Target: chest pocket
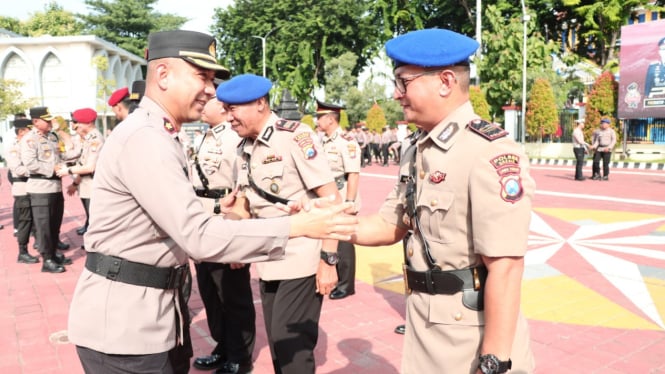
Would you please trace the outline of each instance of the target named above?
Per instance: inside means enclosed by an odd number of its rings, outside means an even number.
[[[452,235],[447,235],[444,230],[451,230],[452,226],[450,221],[444,227],[443,222],[446,220],[451,221],[451,212],[455,196],[453,192],[443,190],[439,187],[426,184],[423,186],[416,203],[418,208],[421,227],[425,234],[428,240],[444,243],[452,242]]]
[[[53,159],[54,155],[53,149],[46,143],[42,143],[38,146],[40,147],[39,158],[44,161],[49,161]]]
[[[200,160],[201,166],[205,173],[208,175],[214,174],[220,167],[222,160],[221,154],[206,153]]]

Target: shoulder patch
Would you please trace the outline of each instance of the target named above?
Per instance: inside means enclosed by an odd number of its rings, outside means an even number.
[[[310,132],[302,132],[298,134],[292,139],[298,144],[306,160],[314,159],[317,155],[317,151],[313,140],[311,136],[313,134]]]
[[[279,119],[275,124],[275,126],[278,130],[282,130],[286,131],[293,132],[299,127],[300,123],[300,122],[296,121],[292,121],[284,119]]]
[[[509,133],[499,126],[499,125],[482,120],[474,120],[469,123],[467,127],[477,134],[490,141],[494,141],[495,140],[506,136]]]

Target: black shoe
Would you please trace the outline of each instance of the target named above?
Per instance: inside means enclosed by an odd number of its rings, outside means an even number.
[[[604,181],[608,181],[608,176],[603,176],[602,179]]]
[[[221,355],[215,354],[206,356],[198,357],[194,360],[193,365],[196,369],[203,370],[212,370],[222,366],[224,364],[224,360],[222,359]]]
[[[56,273],[61,273],[66,271],[64,267],[53,260],[51,259],[46,259],[48,260],[44,260],[41,271],[43,272]]]
[[[87,225],[84,225],[76,230],[77,235],[84,235],[87,231]]]
[[[72,260],[71,259],[66,257],[61,253],[56,253],[56,254],[53,259],[53,261],[60,265],[68,265],[72,264]]]
[[[405,334],[405,325],[398,325],[394,330],[395,333],[403,335]]]
[[[57,245],[57,249],[62,250],[68,250],[70,247],[70,245],[66,243],[64,243],[60,241],[58,241]]]
[[[4,227],[4,225],[0,224],[0,229],[3,229]]]
[[[230,362],[225,362],[220,368],[215,371],[215,374],[244,374],[251,373],[253,367],[252,363],[242,364]]]
[[[38,263],[39,261],[38,257],[33,256],[28,253],[21,253],[18,255],[18,259],[17,261],[18,263],[22,263],[31,264]]]
[[[329,297],[331,300],[342,299],[346,297],[354,294],[356,292],[349,292],[337,289],[335,289],[330,293]]]
[[[587,178],[583,177],[579,177],[581,178],[575,178],[575,180],[579,181],[583,181]]]
[[[38,244],[35,242],[33,246],[33,249],[38,250],[39,248]]]
[[[594,174],[596,175],[593,175],[591,179],[594,180],[599,180],[601,179],[600,175]]]

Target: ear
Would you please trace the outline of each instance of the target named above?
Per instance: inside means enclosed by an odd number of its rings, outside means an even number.
[[[170,68],[169,64],[165,62],[159,62],[155,67],[155,71],[157,74],[157,82],[160,89],[165,90],[168,88],[169,77],[171,68]]]
[[[440,72],[438,76],[442,84],[439,90],[439,96],[444,97],[449,96],[452,91],[453,86],[457,84],[457,79],[454,72],[450,70],[445,70]]]

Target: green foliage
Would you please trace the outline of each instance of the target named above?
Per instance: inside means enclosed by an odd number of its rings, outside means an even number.
[[[614,78],[614,75],[609,71],[604,71],[595,81],[589,94],[586,110],[585,119],[585,124],[599,124],[601,117],[609,117],[612,121],[611,125],[617,133],[617,142],[621,142],[622,132],[617,130],[616,115],[617,111],[618,89],[618,84]],[[593,126],[585,126],[585,136],[590,135],[593,131]]]
[[[0,119],[6,119],[8,115],[12,115],[16,113],[24,112],[34,104],[34,100],[30,99],[23,99],[20,89],[23,85],[22,82],[11,80],[0,79]]]
[[[368,129],[377,131],[380,133],[387,123],[385,116],[383,111],[379,105],[375,103],[369,110],[367,113],[366,125]]]
[[[288,0],[269,2],[258,0],[244,0],[223,9],[217,8],[213,17],[214,21],[211,31],[219,42],[221,58],[234,74],[249,73],[261,74],[262,68],[262,41],[253,36],[265,38],[267,77],[290,91],[299,104],[301,111],[311,101],[313,88],[325,85],[327,65],[331,58],[350,52],[357,56],[357,61],[352,70],[352,76],[357,76],[361,69],[379,48],[378,37],[380,31],[371,22],[372,18],[369,12],[370,0],[324,0],[312,1]]]
[[[0,28],[2,28],[20,35],[24,35],[22,25],[19,19],[13,18],[12,17],[0,16]]]
[[[93,10],[91,14],[78,16],[86,23],[86,31],[103,39],[115,44],[128,51],[142,57],[147,44],[147,39],[150,32],[177,29],[181,27],[188,19],[172,14],[162,14],[154,11],[153,6],[158,0],[85,0],[85,4]]]
[[[340,119],[339,124],[342,129],[347,129],[351,128],[349,121],[348,114],[346,110],[344,110],[340,112]]]
[[[541,141],[544,134],[553,134],[557,131],[558,125],[558,113],[556,105],[554,101],[554,96],[552,87],[547,79],[537,79],[534,83],[530,91],[526,114],[526,130],[530,137],[535,138]]]
[[[28,19],[22,27],[24,34],[30,36],[35,37],[43,35],[59,36],[80,35],[85,27],[81,22],[77,20],[74,14],[65,10],[54,1],[44,6],[44,12],[36,12]]]
[[[328,61],[325,76],[325,91],[326,101],[331,102],[344,103],[343,98],[349,90],[357,85],[357,78],[352,74],[353,70],[356,66],[358,59],[356,55],[351,52],[345,52],[345,53]]]
[[[469,93],[471,102],[475,113],[479,115],[482,118],[487,120],[491,119],[489,111],[489,105],[486,100],[484,94],[478,86],[471,86]]]
[[[305,114],[300,120],[300,122],[308,125],[313,129],[315,128],[315,124],[314,117],[310,114]]]

